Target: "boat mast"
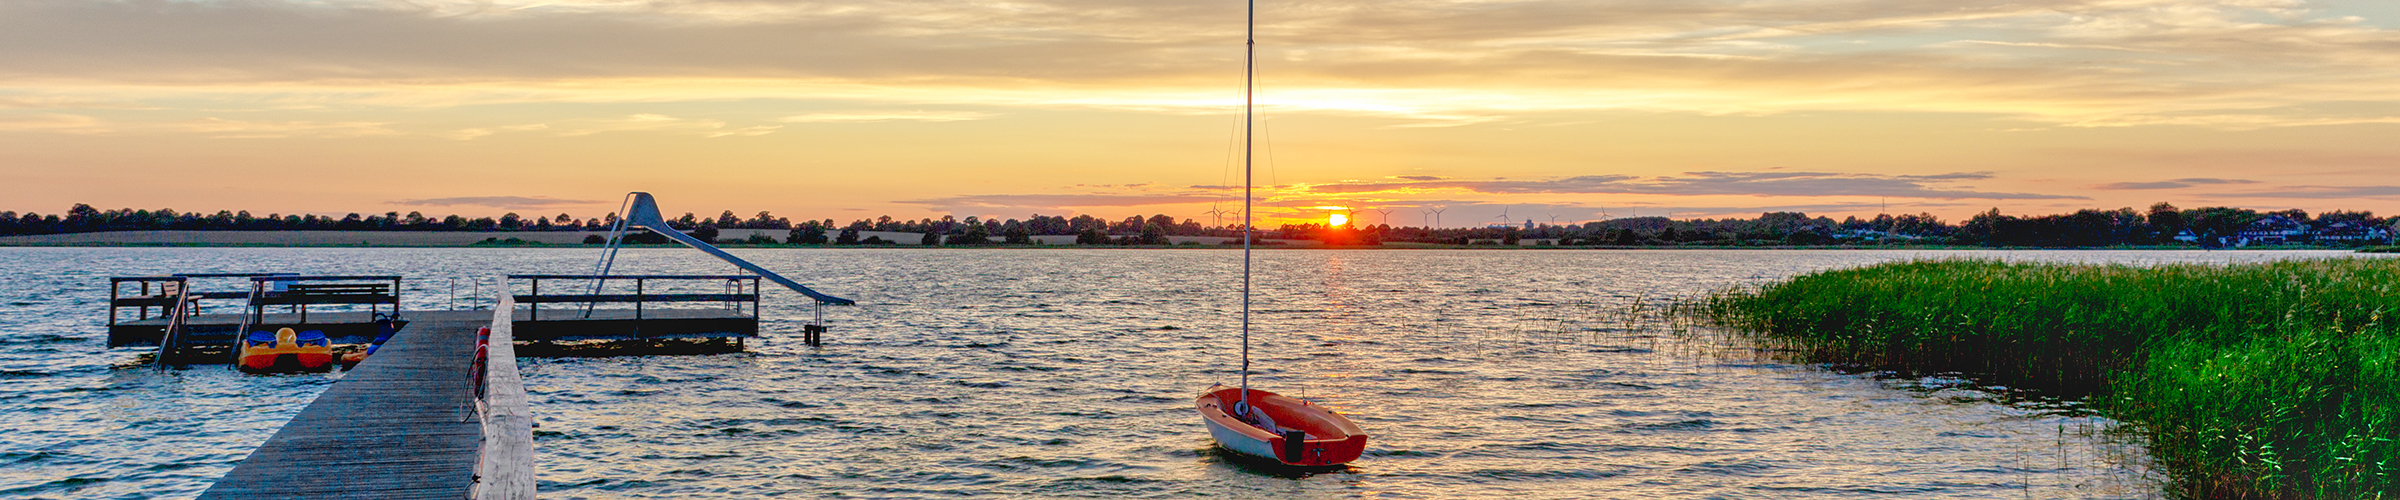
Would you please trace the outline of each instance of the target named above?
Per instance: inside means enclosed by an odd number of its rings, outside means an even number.
[[[1243,149],[1244,157],[1243,244],[1242,308],[1241,321],[1242,341],[1241,406],[1246,420],[1251,410],[1249,384],[1250,372],[1250,330],[1252,247],[1255,233],[1252,204],[1252,165],[1253,143],[1252,138],[1255,67],[1255,0],[1248,0],[1246,4],[1245,49]]]

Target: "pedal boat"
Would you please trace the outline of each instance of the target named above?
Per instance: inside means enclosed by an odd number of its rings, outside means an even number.
[[[336,359],[329,341],[321,331],[313,330],[297,332],[290,328],[283,328],[275,332],[256,331],[249,334],[240,342],[239,366],[242,371],[252,373],[319,372],[331,370]]]
[[[1250,403],[1256,424],[1236,416],[1242,397],[1240,388],[1217,385],[1197,397],[1196,405],[1218,446],[1243,455],[1274,460],[1286,465],[1309,467],[1336,466],[1352,461],[1362,456],[1368,435],[1346,418],[1330,410],[1309,402],[1255,389],[1250,389]]]

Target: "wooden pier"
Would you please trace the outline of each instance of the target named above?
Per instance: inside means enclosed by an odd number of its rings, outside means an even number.
[[[758,336],[762,278],[817,301],[814,321],[804,327],[805,343],[820,345],[824,305],[850,305],[856,302],[820,292],[670,228],[649,193],[629,193],[627,218],[618,219],[595,275],[508,275],[508,280],[526,282],[531,293],[519,295],[513,283],[503,285],[491,311],[404,311],[402,276],[300,276],[289,273],[186,274],[111,278],[107,322],[109,347],[156,346],[159,367],[231,361],[246,333],[281,329],[315,330],[335,344],[375,343],[373,351],[199,497],[205,499],[363,498],[530,499],[536,493],[530,411],[516,365],[515,343],[596,340],[718,339],[738,349],[744,339]],[[709,254],[756,275],[611,275],[617,245],[626,229],[645,229]],[[211,292],[193,286],[195,280],[246,278],[249,286]],[[244,300],[239,314],[208,314],[208,301]]]
[[[345,375],[198,498],[207,499],[302,498],[469,498],[485,433],[476,409],[475,363],[478,345],[478,330],[491,324],[491,311],[479,315],[425,315]]]
[[[203,494],[201,499],[304,498],[530,498],[534,491],[530,414],[515,366],[515,343],[590,340],[731,339],[731,346],[758,334],[758,278],[749,276],[692,275],[611,277],[632,289],[629,293],[542,294],[538,281],[525,296],[502,291],[493,310],[395,312],[405,325]],[[179,345],[182,359],[223,359],[201,349],[228,346],[237,330],[291,326],[318,329],[332,337],[372,340],[377,312],[361,311],[267,314],[254,306],[243,314],[173,315],[112,323],[112,343]],[[691,293],[694,283],[723,283],[720,293]],[[577,280],[577,276],[512,276],[532,280]],[[152,298],[136,298],[133,304],[175,305],[174,298],[158,304]],[[304,279],[279,276],[254,278],[264,281]],[[680,287],[653,287],[659,281],[685,284]],[[595,288],[578,285],[564,288],[589,292]],[[488,343],[477,332],[489,328]]]

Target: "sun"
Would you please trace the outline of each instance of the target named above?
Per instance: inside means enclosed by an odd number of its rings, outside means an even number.
[[[1349,219],[1345,214],[1335,213],[1328,216],[1329,227],[1341,227],[1346,225],[1349,223]]]

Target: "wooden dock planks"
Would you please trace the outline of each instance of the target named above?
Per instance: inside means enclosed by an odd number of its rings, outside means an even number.
[[[351,370],[200,497],[204,499],[359,498],[466,498],[471,491],[484,431],[474,409],[472,371],[477,329],[490,324],[490,311],[477,315],[422,315],[360,365]]]

